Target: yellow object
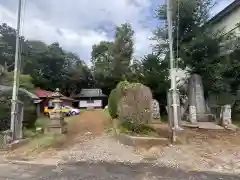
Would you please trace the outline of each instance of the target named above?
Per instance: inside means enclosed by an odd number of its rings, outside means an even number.
[[[44,109],[44,113],[45,115],[49,115],[49,114],[53,109],[53,107],[51,107],[45,106]],[[61,111],[67,115],[71,114],[70,113],[70,109],[66,107],[62,107],[61,110]]]

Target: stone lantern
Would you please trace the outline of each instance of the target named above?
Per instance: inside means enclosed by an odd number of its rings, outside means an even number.
[[[63,115],[61,104],[62,104],[62,100],[60,99],[62,95],[60,93],[58,87],[52,95],[53,100],[52,101],[54,107],[52,111],[50,113],[50,119],[49,123],[47,127],[47,133],[62,134],[66,132],[67,130],[67,124],[64,120],[64,113]]]

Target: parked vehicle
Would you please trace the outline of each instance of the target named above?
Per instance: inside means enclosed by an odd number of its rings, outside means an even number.
[[[50,112],[52,111],[54,107],[52,106],[45,106],[44,109],[44,115],[49,116]],[[64,107],[63,106],[61,110],[64,114],[64,116],[70,116],[71,115],[70,110],[69,108]]]
[[[70,114],[72,115],[76,115],[80,114],[80,109],[74,108],[70,106],[63,106],[68,109],[69,109]]]

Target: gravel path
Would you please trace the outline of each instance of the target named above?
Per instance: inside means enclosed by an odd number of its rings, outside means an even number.
[[[104,117],[103,112],[95,111],[97,112],[85,112],[79,117],[81,118],[78,123],[73,125],[75,132],[79,133],[73,140],[74,143],[59,151],[58,151],[53,155],[44,159],[43,156],[36,160],[39,163],[52,165],[57,164],[63,167],[70,166],[75,166],[83,168],[90,166],[101,172],[98,168],[102,166],[113,171],[113,174],[117,173],[112,168],[121,168],[121,173],[115,176],[119,179],[124,179],[119,177],[124,177],[127,179],[134,179],[124,175],[124,172],[131,174],[136,178],[135,173],[130,170],[131,167],[136,167],[136,171],[143,171],[146,173],[141,177],[145,177],[148,171],[154,174],[158,174],[156,167],[162,170],[167,167],[166,171],[170,171],[176,175],[182,170],[176,170],[176,168],[186,169],[184,171],[198,171],[205,170],[220,172],[240,173],[240,150],[239,146],[235,147],[229,147],[229,150],[224,150],[219,147],[209,146],[209,149],[202,150],[202,146],[190,145],[186,145],[171,147],[155,147],[148,150],[135,149],[132,147],[126,146],[119,143],[109,135],[104,133]],[[182,177],[191,177],[191,174],[184,172]],[[169,179],[170,175],[165,175],[163,179]],[[152,178],[144,178],[150,180],[155,176],[151,176]],[[101,170],[105,172],[107,170],[103,169]],[[210,151],[214,149],[215,152]],[[146,166],[147,170],[144,169]],[[199,180],[201,179],[198,175]]]
[[[141,156],[136,154],[133,147],[125,146],[119,143],[114,139],[106,135],[102,135],[92,139],[91,139],[79,144],[76,144],[72,147],[63,151],[59,152],[58,156],[60,157],[62,163],[63,162],[77,162],[81,161],[96,162],[100,161],[103,162],[126,162],[137,163],[141,161],[142,160]],[[89,139],[89,137],[84,137],[84,139]]]

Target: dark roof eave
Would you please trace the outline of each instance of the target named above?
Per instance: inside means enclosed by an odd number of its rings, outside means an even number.
[[[217,14],[210,19],[206,24],[209,24],[217,22],[222,18],[231,12],[240,5],[240,1],[238,0],[233,1],[230,5],[229,5]]]
[[[75,96],[75,98],[92,98],[103,97],[107,97],[107,95],[100,95],[98,96]]]

